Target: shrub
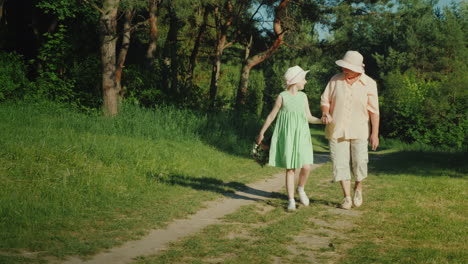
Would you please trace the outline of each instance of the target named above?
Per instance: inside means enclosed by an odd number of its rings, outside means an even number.
[[[22,98],[29,89],[31,85],[26,76],[26,66],[21,56],[15,53],[8,53],[0,51],[0,101],[17,98]]]
[[[265,79],[262,71],[257,71],[253,70],[250,75],[249,85],[246,103],[246,110],[251,113],[252,113],[258,117],[261,115],[263,107],[263,92],[265,88]]]
[[[398,138],[408,142],[416,142],[438,146],[461,148],[466,144],[466,131],[468,127],[466,119],[466,93],[457,93],[461,96],[454,98],[453,94],[457,89],[452,83],[450,76],[446,81],[434,81],[417,78],[415,73],[410,71],[403,74],[396,72],[392,72],[384,76],[384,92],[382,93],[381,108],[382,116],[381,126],[383,135],[392,138]]]

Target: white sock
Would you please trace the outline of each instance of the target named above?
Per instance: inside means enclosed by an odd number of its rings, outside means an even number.
[[[294,199],[289,199],[290,204],[291,203],[295,203],[295,199],[293,198]]]
[[[298,186],[297,189],[298,192],[304,192],[304,187],[302,187]]]

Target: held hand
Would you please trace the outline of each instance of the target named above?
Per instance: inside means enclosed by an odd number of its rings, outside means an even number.
[[[322,124],[327,124],[332,123],[333,119],[329,113],[322,115],[321,121],[322,119]]]
[[[265,135],[262,134],[258,135],[257,140],[257,144],[260,145],[264,138],[264,136]]]
[[[370,140],[371,147],[373,151],[377,151],[376,150],[379,144],[379,140],[378,136],[371,135]]]
[[[334,122],[333,121],[333,119],[331,115],[329,114],[327,114],[327,124]]]

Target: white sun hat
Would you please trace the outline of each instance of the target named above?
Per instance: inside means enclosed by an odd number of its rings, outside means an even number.
[[[355,51],[347,51],[342,59],[335,62],[337,65],[350,70],[357,73],[364,73],[364,70],[363,57],[359,52]]]
[[[301,67],[296,65],[297,66],[295,66],[288,68],[288,69],[284,75],[284,78],[286,82],[286,86],[287,86],[300,82],[305,79],[306,74],[310,71],[304,71]]]

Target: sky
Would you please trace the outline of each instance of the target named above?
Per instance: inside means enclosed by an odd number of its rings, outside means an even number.
[[[323,28],[319,23],[315,27],[319,35],[319,39],[322,40],[326,39],[328,35],[330,35],[327,29]],[[437,7],[443,7],[452,3],[453,2],[459,4],[463,1],[468,1],[468,0],[439,0]],[[272,24],[274,24],[270,21],[262,23],[262,26],[266,28],[272,28]],[[268,15],[263,11],[261,9],[259,13],[257,16],[263,16],[263,19],[259,19],[262,20],[268,17]]]
[[[442,5],[446,5],[449,4],[453,1],[451,0],[439,0],[439,5],[444,6]],[[453,2],[455,2],[459,3],[463,0],[456,0],[454,1]]]
[[[316,25],[315,28],[317,31],[319,35],[319,39],[321,40],[325,39],[330,35],[328,31],[320,26],[321,25]],[[468,1],[466,0],[439,0],[437,7],[443,7],[450,4],[454,2],[458,4],[459,4],[463,1]]]

